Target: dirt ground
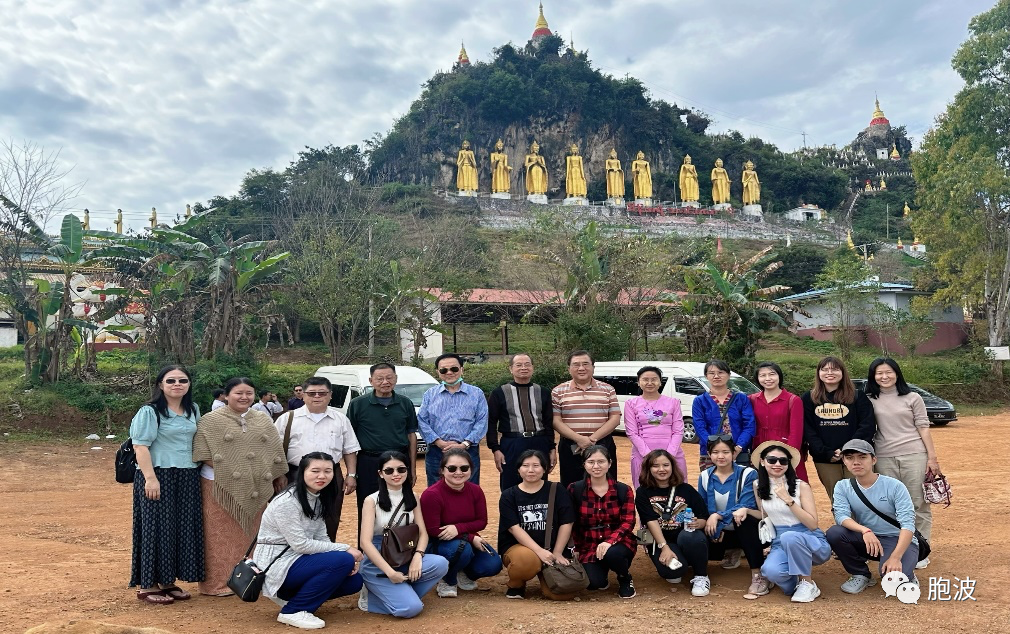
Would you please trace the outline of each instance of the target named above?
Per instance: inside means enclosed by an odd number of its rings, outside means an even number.
[[[754,602],[742,599],[750,579],[746,566],[730,571],[711,568],[712,594],[704,598],[691,597],[688,584],[672,586],[659,579],[642,550],[632,565],[638,596],[624,602],[614,591],[586,594],[576,602],[556,603],[541,599],[533,581],[526,602],[504,599],[504,576],[480,581],[480,590],[447,600],[429,594],[423,614],[408,622],[360,612],[353,597],[328,603],[318,613],[330,629],[383,632],[532,632],[555,633],[686,628],[693,632],[848,632],[869,627],[872,631],[909,630],[909,624],[937,632],[1010,632],[1010,601],[1006,512],[1010,504],[1006,472],[1010,446],[1010,414],[965,419],[933,431],[942,467],[954,485],[955,499],[951,508],[934,507],[932,566],[921,572],[922,596],[918,605],[905,605],[874,587],[857,596],[843,594],[838,586],[847,577],[837,560],[816,568],[813,576],[824,594],[811,604],[792,604],[779,590]],[[113,481],[114,444],[93,451],[93,443],[83,440],[78,444],[0,444],[0,632],[20,633],[40,623],[87,619],[134,626],[157,626],[179,634],[296,631],[276,622],[277,606],[265,599],[247,605],[234,598],[213,598],[196,595],[195,584],[182,584],[194,593],[194,600],[156,607],[139,602],[128,588],[131,541],[131,488]],[[976,580],[974,601],[948,602],[927,599],[929,578],[948,578],[956,591],[955,577]],[[484,487],[491,507],[488,535],[496,535],[497,475],[486,449],[482,457]],[[345,506],[340,539],[352,542],[355,509],[352,497]],[[831,525],[827,499],[818,482],[813,483],[822,529]],[[618,439],[620,472],[626,482],[630,446],[624,438]],[[695,447],[688,447],[689,464],[697,465]],[[690,468],[689,481],[696,481],[696,466]]]

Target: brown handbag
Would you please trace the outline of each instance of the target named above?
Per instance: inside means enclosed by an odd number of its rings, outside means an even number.
[[[560,595],[576,593],[587,588],[589,584],[589,578],[583,566],[574,555],[569,560],[569,564],[563,565],[556,563],[549,565],[544,564],[541,571],[544,582],[553,593]],[[544,546],[548,550],[553,550],[551,540],[553,529],[553,519],[557,486],[560,485],[556,482],[550,482]]]
[[[415,522],[398,526],[393,525],[398,524],[397,515],[404,503],[402,499],[393,512],[389,521],[383,529],[383,535],[380,548],[380,555],[391,567],[396,568],[409,564],[416,550],[419,539],[419,527]],[[408,513],[405,512],[398,517],[406,519]]]

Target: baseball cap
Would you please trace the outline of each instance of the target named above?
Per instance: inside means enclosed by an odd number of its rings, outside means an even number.
[[[854,439],[845,443],[841,449],[842,453],[852,452],[856,452],[871,455],[871,456],[875,455],[875,449],[869,442],[859,439]]]

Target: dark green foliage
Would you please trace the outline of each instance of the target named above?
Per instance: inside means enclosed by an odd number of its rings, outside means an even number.
[[[790,294],[800,293],[813,289],[815,284],[817,275],[821,273],[827,261],[827,255],[823,247],[808,245],[796,245],[776,251],[777,257],[782,263],[782,267],[767,277],[766,284],[787,286],[791,288]]]
[[[598,304],[582,312],[566,311],[559,313],[555,325],[560,349],[565,350],[585,349],[593,351],[596,360],[606,361],[622,359],[627,352],[630,330],[629,326],[615,314],[612,305]]]
[[[887,239],[888,234],[890,242],[895,242],[899,236],[910,245],[914,237],[907,220],[903,218],[903,209],[905,202],[912,206],[916,190],[915,180],[907,176],[896,176],[886,180],[888,190],[862,196],[858,202],[853,214],[853,240],[857,244]]]

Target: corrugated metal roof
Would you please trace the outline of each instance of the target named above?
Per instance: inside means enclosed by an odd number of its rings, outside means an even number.
[[[916,291],[914,285],[902,283],[883,283],[870,281],[866,281],[855,284],[849,286],[849,288],[856,288],[865,287],[867,292],[872,291],[875,285],[878,291],[903,291],[922,292]],[[830,289],[814,289],[812,290],[776,299],[775,302],[783,302],[787,301],[796,302],[814,298],[822,296],[830,292]]]

